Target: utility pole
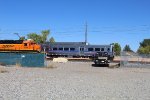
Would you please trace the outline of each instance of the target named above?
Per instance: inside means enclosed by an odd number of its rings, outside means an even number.
[[[87,45],[87,30],[88,26],[86,21],[85,30],[85,42]]]

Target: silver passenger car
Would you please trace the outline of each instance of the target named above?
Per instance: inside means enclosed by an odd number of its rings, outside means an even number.
[[[94,56],[97,52],[101,52],[102,54],[104,53],[106,54],[107,52],[107,55],[111,58],[115,57],[114,56],[113,47],[113,45],[109,44],[111,45],[94,45],[88,44],[84,42],[57,42],[53,43],[47,42],[47,43],[42,45],[43,49],[45,46],[48,56],[51,57],[91,57],[89,58],[93,57],[94,57]]]

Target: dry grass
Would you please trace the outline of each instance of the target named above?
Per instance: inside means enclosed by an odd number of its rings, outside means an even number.
[[[21,64],[20,63],[16,63],[16,67],[21,67]]]
[[[56,68],[56,65],[53,63],[48,63],[46,67],[44,68],[51,69]]]
[[[5,68],[4,66],[6,66],[6,64],[0,62],[0,73],[4,73],[8,72]]]
[[[1,66],[6,66],[6,64],[1,62],[0,63]]]
[[[8,72],[5,68],[1,67],[0,68],[0,73],[4,73]]]

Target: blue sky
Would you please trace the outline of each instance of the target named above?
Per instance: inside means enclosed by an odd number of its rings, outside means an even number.
[[[117,42],[121,44],[122,48],[127,44],[129,44],[132,50],[136,51],[139,46],[139,42],[146,38],[150,38],[150,0],[0,0],[0,39],[18,39],[18,37],[12,33],[19,33],[20,36],[26,36],[26,34],[34,32],[40,33],[40,31],[46,29],[50,29],[51,33],[50,37],[53,36],[56,41],[75,41],[77,42],[84,41],[85,23],[86,21],[88,24],[88,42],[92,44],[108,44],[112,43]]]

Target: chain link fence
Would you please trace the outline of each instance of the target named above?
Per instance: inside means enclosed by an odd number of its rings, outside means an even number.
[[[121,52],[120,60],[120,64],[121,66],[132,67],[149,67],[150,69],[150,54],[141,54],[129,52]]]

